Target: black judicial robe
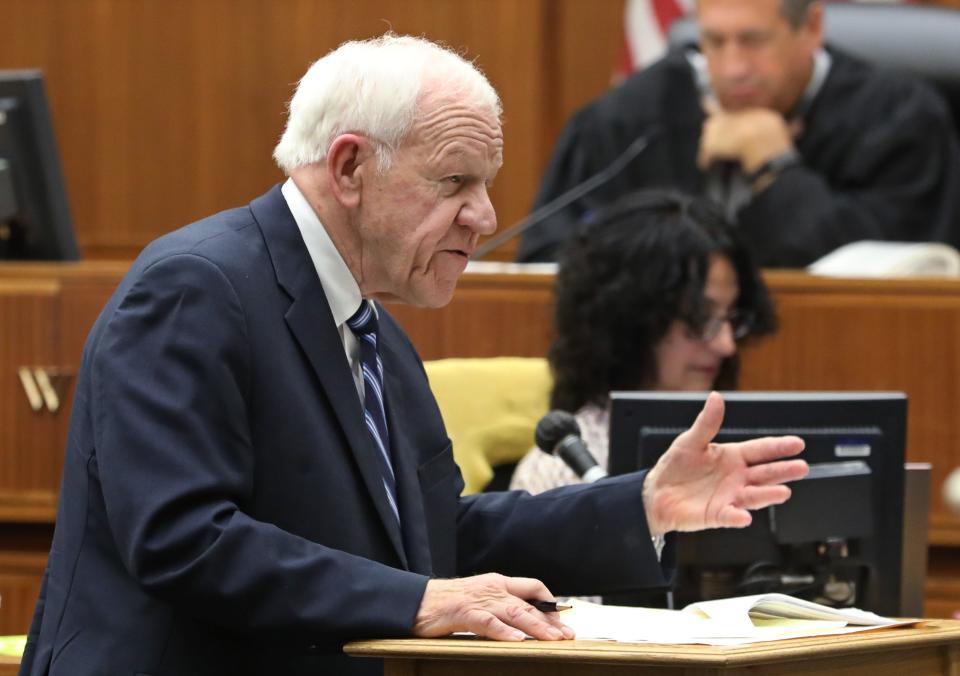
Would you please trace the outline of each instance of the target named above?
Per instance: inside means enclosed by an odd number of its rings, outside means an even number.
[[[783,171],[772,184],[738,212],[737,221],[760,264],[770,267],[802,267],[841,245],[863,239],[902,241],[940,241],[960,246],[960,148],[944,100],[925,83],[877,69],[830,48],[833,61],[827,79],[803,119],[802,131],[795,143],[803,164]],[[671,187],[703,195],[706,179],[695,163],[704,115],[691,69],[682,51],[674,51],[579,111],[563,130],[533,207],[539,207],[608,166],[637,136],[649,135],[649,147],[609,183],[526,232],[516,258],[525,262],[555,260],[562,245],[593,212],[629,191],[644,187]]]

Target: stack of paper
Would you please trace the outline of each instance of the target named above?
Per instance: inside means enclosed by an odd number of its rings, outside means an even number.
[[[602,605],[572,599],[568,602],[573,608],[562,612],[561,620],[575,630],[578,639],[675,644],[682,643],[696,643],[714,645],[734,645],[815,635],[839,634],[893,626],[913,624],[920,620],[894,620],[856,609],[836,609],[781,594],[766,594],[695,603],[679,611]]]

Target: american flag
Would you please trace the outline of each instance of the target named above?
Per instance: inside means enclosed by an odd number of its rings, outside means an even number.
[[[694,13],[697,0],[628,0],[625,4],[624,27],[624,47],[616,71],[616,76],[620,78],[625,77],[635,70],[643,68],[660,58],[666,50],[667,36],[670,25],[675,19]]]

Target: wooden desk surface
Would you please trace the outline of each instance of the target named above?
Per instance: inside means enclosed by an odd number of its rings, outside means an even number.
[[[528,673],[556,673],[543,668],[545,663],[552,663],[551,669],[557,669],[559,661],[565,664],[621,666],[643,669],[652,668],[669,673],[736,673],[745,668],[750,674],[797,673],[802,662],[804,673],[871,673],[877,676],[887,673],[934,674],[960,674],[960,620],[929,620],[914,627],[886,629],[846,635],[823,636],[728,647],[693,645],[625,644],[594,641],[576,641],[507,643],[474,639],[391,639],[358,641],[347,644],[344,651],[353,656],[379,657],[388,660],[388,667],[421,660],[419,669],[408,673],[424,674],[423,665],[488,662],[539,664],[542,671],[532,670]],[[562,673],[606,673],[602,671],[571,670]],[[404,674],[408,671],[387,668],[387,674]],[[490,673],[505,673],[499,663]],[[480,670],[435,673],[485,673]],[[510,670],[511,674],[528,672]]]

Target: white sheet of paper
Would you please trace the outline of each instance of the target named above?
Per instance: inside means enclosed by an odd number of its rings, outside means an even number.
[[[673,644],[695,643],[713,645],[735,645],[808,636],[851,633],[883,627],[913,624],[915,620],[897,621],[855,609],[835,610],[782,595],[762,595],[696,604],[681,611],[601,605],[573,599],[567,601],[573,608],[562,612],[560,619],[575,630],[578,639]],[[749,610],[762,599],[768,603],[769,612],[754,620],[750,619]],[[768,613],[781,613],[789,617],[777,617]]]

